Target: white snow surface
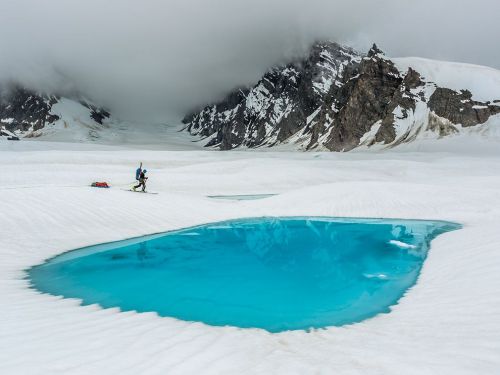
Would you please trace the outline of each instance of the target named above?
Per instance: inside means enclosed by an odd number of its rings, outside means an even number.
[[[465,89],[469,90],[473,95],[473,99],[484,102],[496,100],[500,100],[500,70],[488,67],[464,63],[451,62],[412,57],[405,58],[391,58],[401,72],[406,72],[410,66],[423,76],[424,80],[436,83],[438,86],[452,89],[458,91]]]
[[[110,146],[44,142],[0,142],[1,173],[0,180],[0,371],[2,375],[35,374],[232,374],[378,374],[382,375],[471,374],[491,375],[500,373],[500,201],[500,146],[480,138],[466,145],[472,138],[452,138],[445,143],[433,141],[418,144],[428,152],[418,152],[417,143],[388,152],[320,153],[244,151],[224,152],[197,150],[166,151]],[[389,313],[353,325],[307,332],[299,331],[271,334],[262,330],[219,327],[159,317],[153,313],[120,312],[117,308],[103,309],[95,305],[81,307],[78,300],[42,294],[30,288],[24,270],[57,254],[80,247],[228,219],[268,216],[318,216],[394,218],[447,220],[464,224],[464,229],[445,234],[434,240],[418,281]],[[149,188],[160,195],[133,194],[119,189],[133,181],[138,161],[143,161],[150,174]],[[207,195],[255,194],[272,192],[280,195],[256,201],[230,201],[209,199]],[[98,180],[109,181],[113,189],[91,189],[87,184]]]

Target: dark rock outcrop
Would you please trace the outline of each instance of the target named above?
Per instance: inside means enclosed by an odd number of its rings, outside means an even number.
[[[1,90],[0,101],[0,124],[10,132],[18,130],[25,132],[29,130],[35,131],[41,129],[48,123],[52,123],[58,120],[60,117],[51,113],[52,106],[60,99],[56,96],[41,95],[34,92],[18,86],[10,86]]]
[[[392,117],[392,112],[398,104],[393,99],[403,83],[403,79],[394,65],[383,57],[375,45],[362,61],[359,69],[359,73],[356,77],[345,84],[338,99],[341,104],[341,108],[333,123],[333,127],[325,144],[328,149],[335,151],[348,151],[358,146],[361,139],[377,121],[392,123],[391,119],[387,120],[387,116]],[[386,136],[390,138],[395,138],[390,131]]]
[[[102,125],[104,120],[110,118],[111,114],[106,110],[98,107],[85,101],[81,100],[80,103],[84,106],[90,110],[90,117],[96,122]]]
[[[437,115],[450,121],[455,124],[459,124],[465,127],[473,126],[484,123],[493,115],[500,113],[500,107],[489,103],[484,103],[472,100],[472,92],[465,90],[458,92],[445,88],[437,88],[429,100],[429,108]]]

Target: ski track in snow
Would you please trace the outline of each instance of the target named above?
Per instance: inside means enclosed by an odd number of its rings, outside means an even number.
[[[500,151],[478,155],[471,152],[385,152],[339,154],[243,151],[229,152],[203,151],[158,151],[38,142],[0,143],[2,170],[0,182],[0,374],[285,374],[406,374],[500,374],[500,230]],[[85,246],[227,219],[263,216],[332,216],[450,220],[464,225],[463,229],[440,236],[434,241],[418,282],[391,312],[350,326],[305,332],[300,331],[271,334],[261,330],[211,326],[159,317],[153,313],[120,312],[116,309],[102,309],[96,305],[80,306],[78,300],[46,295],[30,289],[23,270],[59,253]],[[150,174],[149,187],[160,195],[131,194],[119,188],[133,181],[137,161],[143,161]],[[281,194],[259,201],[226,201],[209,199],[208,195],[270,193]],[[116,187],[110,189],[93,189],[85,185],[98,180],[106,180]]]

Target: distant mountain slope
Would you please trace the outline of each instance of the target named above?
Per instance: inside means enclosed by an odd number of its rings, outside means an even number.
[[[206,145],[226,150],[244,146],[249,147],[272,146],[280,144],[292,144],[301,149],[325,149],[335,151],[348,151],[361,146],[370,147],[374,146],[391,147],[423,137],[437,138],[461,132],[463,128],[474,127],[485,123],[500,111],[500,94],[496,96],[500,74],[497,70],[462,64],[440,63],[421,59],[398,59],[391,61],[374,45],[365,57],[350,48],[331,42],[314,44],[308,57],[303,60],[273,68],[253,87],[237,90],[227,96],[225,100],[188,115],[183,120],[189,133],[207,139]],[[468,73],[474,72],[472,85],[461,85]],[[477,97],[469,91],[468,86],[478,89]],[[454,84],[440,86],[442,82]]]
[[[124,121],[114,116],[106,110],[94,104],[89,100],[77,95],[65,96],[44,94],[24,88],[19,85],[12,84],[0,86],[0,141],[6,140],[10,137],[15,136],[26,139],[47,141],[89,143],[112,145],[149,146],[156,149],[187,150],[198,149],[202,147],[198,142],[194,142],[191,136],[185,132],[180,132],[180,127],[151,121],[143,123]]]
[[[90,139],[97,136],[97,131],[106,126],[110,120],[110,113],[87,100],[82,98],[67,98],[56,95],[43,94],[17,85],[12,84],[7,86],[0,86],[0,132],[14,134],[23,137],[36,137],[52,133],[58,130],[71,129],[67,132],[83,132]]]

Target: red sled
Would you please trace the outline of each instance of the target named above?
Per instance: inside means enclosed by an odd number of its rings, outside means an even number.
[[[102,188],[110,188],[110,187],[107,182],[94,182],[90,185],[93,187]]]

